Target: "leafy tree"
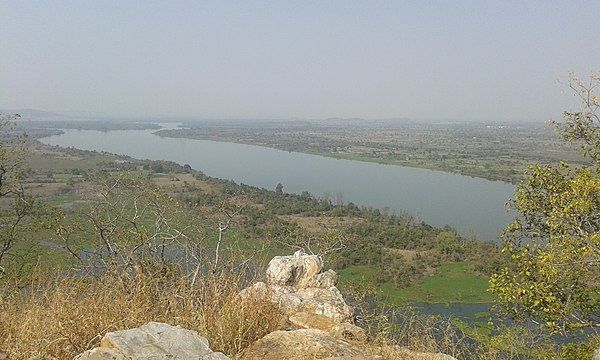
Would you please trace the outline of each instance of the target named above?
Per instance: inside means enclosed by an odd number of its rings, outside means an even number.
[[[600,301],[600,120],[597,113],[600,98],[593,95],[593,90],[600,85],[600,76],[592,77],[590,83],[584,83],[573,75],[570,86],[582,101],[582,108],[578,111],[564,113],[564,123],[555,123],[558,133],[565,141],[581,143],[583,156],[591,159],[590,166],[575,168],[563,163],[559,166],[535,165],[530,167],[528,178],[517,186],[513,206],[520,214],[507,228],[503,235],[504,245],[503,252],[510,254],[512,264],[493,275],[490,281],[490,291],[498,295],[500,308],[512,317],[519,318],[529,315],[534,321],[541,320],[551,331],[564,333],[575,328],[588,327],[599,327]]]

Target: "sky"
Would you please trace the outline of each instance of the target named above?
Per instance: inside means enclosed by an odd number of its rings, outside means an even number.
[[[577,104],[567,85],[570,71],[585,79],[600,72],[600,1],[457,1],[387,1],[383,0],[353,1],[304,0],[300,1],[126,1],[60,1],[0,0],[0,109],[31,108],[69,114],[100,116],[284,119],[359,118],[374,119],[407,117],[416,120],[542,121],[557,117]]]

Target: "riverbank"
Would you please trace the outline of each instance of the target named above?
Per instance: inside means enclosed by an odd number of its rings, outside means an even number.
[[[232,138],[218,138],[207,136],[194,136],[187,134],[183,134],[174,136],[170,130],[160,130],[155,132],[155,134],[162,137],[183,138],[193,140],[205,140],[256,146],[291,152],[325,157],[330,158],[364,162],[385,165],[397,166],[438,171],[465,176],[493,181],[499,181],[509,183],[514,185],[518,183],[522,177],[521,175],[513,175],[512,169],[509,174],[498,174],[482,171],[478,171],[474,168],[464,169],[457,169],[450,166],[441,166],[431,163],[412,162],[409,160],[393,160],[375,156],[369,156],[365,154],[358,153],[330,152],[311,149],[288,150],[283,146],[272,145],[258,142],[242,141]]]
[[[352,204],[371,207],[392,214],[410,214],[420,221],[440,227],[448,225],[465,235],[474,236],[484,240],[494,240],[513,218],[504,205],[512,196],[514,189],[512,185],[437,171],[398,166],[390,166],[282,151],[264,147],[231,143],[155,136],[152,130],[109,131],[65,130],[64,134],[41,139],[42,142],[54,145],[123,154],[139,159],[168,160],[200,169],[207,175],[268,189],[275,189],[278,183],[282,184],[284,192],[299,194],[307,192],[313,196],[337,204]]]
[[[202,121],[184,123],[181,129],[164,129],[156,132],[158,136],[230,142],[261,146],[281,150],[344,159],[436,170],[515,184],[522,179],[525,170],[532,163],[557,163],[564,160],[579,161],[576,147],[567,145],[557,140],[551,127],[542,122],[521,124],[509,123],[490,124],[464,123],[421,123],[354,120],[290,121],[239,121],[232,120],[220,122]]]

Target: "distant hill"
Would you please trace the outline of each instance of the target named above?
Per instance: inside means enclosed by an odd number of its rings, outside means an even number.
[[[23,120],[46,120],[44,121],[53,120],[67,120],[71,117],[62,114],[54,113],[36,109],[0,109],[0,114],[3,115],[19,114]]]

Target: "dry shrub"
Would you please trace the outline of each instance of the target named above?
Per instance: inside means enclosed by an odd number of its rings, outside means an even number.
[[[201,278],[200,287],[202,291],[199,299],[202,303],[195,315],[198,321],[195,328],[210,340],[211,348],[232,355],[237,355],[255,341],[280,327],[284,321],[284,314],[279,305],[271,301],[269,296],[239,296],[239,284],[243,283],[242,278],[237,282],[230,280],[241,275],[226,271],[218,275],[214,275]]]
[[[244,348],[257,339],[274,330],[280,324],[281,312],[276,304],[263,299],[250,299],[242,303],[238,294],[239,287],[249,279],[242,278],[246,272],[233,266],[218,273],[207,273],[200,276],[192,288],[188,275],[168,265],[139,267],[127,270],[116,268],[99,276],[50,276],[39,273],[29,285],[11,286],[6,280],[0,287],[0,346],[12,360],[51,356],[60,359],[71,359],[76,355],[97,345],[106,332],[136,327],[151,321],[164,322],[195,330],[209,339],[212,349],[236,357]]]

